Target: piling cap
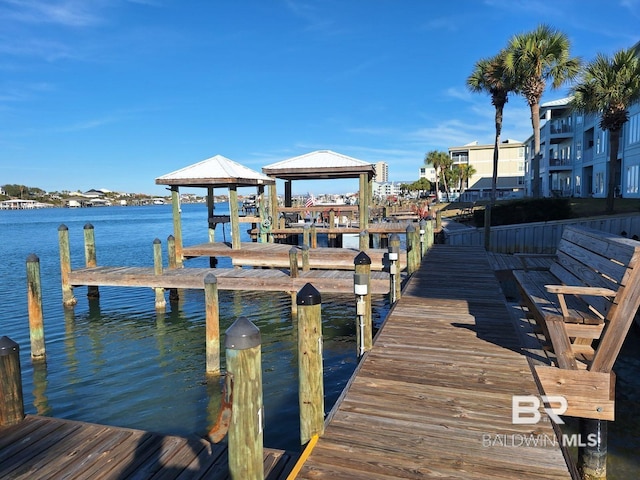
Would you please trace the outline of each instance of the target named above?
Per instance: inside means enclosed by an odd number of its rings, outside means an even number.
[[[321,303],[321,295],[317,289],[311,284],[307,282],[298,292],[296,298],[296,305],[317,305]]]
[[[261,345],[261,336],[259,328],[245,317],[241,316],[225,331],[225,348],[235,350],[243,350],[255,347]]]
[[[38,263],[39,261],[39,257],[34,253],[33,253],[29,255],[28,256],[26,260],[27,263]]]
[[[155,238],[153,242],[154,246],[156,244],[161,244],[161,240],[159,238]]]
[[[297,256],[298,248],[294,246],[295,247],[293,247],[289,250],[289,254],[296,254]]]
[[[204,278],[204,284],[217,284],[217,279],[215,274],[211,272],[210,272],[206,274]]]
[[[19,351],[19,345],[7,336],[0,337],[0,356],[8,356],[14,352]]]
[[[94,229],[94,226],[90,223],[86,223],[88,224],[85,224],[83,228],[86,230],[89,229]]]
[[[68,227],[64,224],[62,224],[58,227],[58,231],[68,231]]]
[[[371,260],[370,258],[365,252],[361,251],[354,259],[354,265],[369,265],[371,264]]]
[[[409,224],[406,229],[407,232],[415,232],[416,229],[415,228],[413,225],[414,224]]]

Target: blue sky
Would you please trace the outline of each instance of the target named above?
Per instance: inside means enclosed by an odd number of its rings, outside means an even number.
[[[416,181],[425,153],[475,141],[492,144],[494,112],[487,95],[469,93],[464,83],[478,59],[496,54],[514,34],[532,30],[542,22],[564,31],[571,40],[573,54],[589,61],[599,52],[609,54],[640,41],[640,0],[460,0],[439,2],[424,0],[195,0],[0,0],[0,185],[18,183],[53,191],[99,188],[130,192],[164,193],[164,187],[153,184],[156,177],[220,153],[259,172],[262,166],[319,149],[329,149],[370,162],[387,161],[391,181]],[[529,111],[523,97],[512,97],[506,107],[503,137],[524,140],[531,134]],[[341,182],[293,182],[293,192],[340,193],[357,189]],[[545,101],[566,96],[565,88],[545,93]]]

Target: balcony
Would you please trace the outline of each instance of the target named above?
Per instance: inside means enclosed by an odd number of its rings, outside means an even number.
[[[573,165],[573,160],[570,158],[550,158],[548,163],[550,170],[558,171],[559,170],[571,170]]]

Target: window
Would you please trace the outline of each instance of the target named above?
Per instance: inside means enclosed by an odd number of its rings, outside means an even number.
[[[582,141],[580,140],[576,140],[576,146],[575,144],[576,152],[576,158],[579,162],[582,158]]]
[[[606,131],[600,131],[598,134],[596,142],[596,154],[606,153],[605,152],[605,148],[607,133]]]
[[[633,194],[638,193],[639,183],[639,174],[640,168],[638,165],[634,165],[627,168],[627,178],[626,193]]]
[[[594,193],[597,194],[603,194],[604,192],[604,173],[602,172],[598,172],[595,174],[594,185]]]
[[[576,195],[580,195],[581,193],[581,177],[578,175],[576,175],[575,180],[575,193]]]
[[[630,145],[640,142],[640,114],[635,114],[629,118],[628,127],[627,144]]]

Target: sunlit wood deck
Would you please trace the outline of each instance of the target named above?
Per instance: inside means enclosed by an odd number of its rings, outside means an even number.
[[[527,359],[523,354],[498,282],[483,248],[436,245],[427,254],[420,268],[409,281],[378,336],[372,349],[361,363],[342,399],[329,417],[327,427],[297,477],[301,479],[413,479],[422,478],[497,479],[570,479],[571,474],[552,427],[544,413],[540,424],[515,426],[512,422],[512,395],[539,395]]]
[[[319,270],[299,271],[297,278],[291,278],[288,272],[277,269],[207,268],[181,268],[166,270],[160,275],[155,275],[153,267],[136,267],[101,266],[74,270],[69,275],[70,284],[74,286],[106,286],[190,289],[204,289],[204,277],[210,273],[215,274],[218,289],[227,290],[292,292],[300,290],[306,283],[312,283],[320,293],[353,293],[353,272],[345,271]],[[385,294],[389,292],[390,281],[388,272],[371,272],[371,294]]]
[[[232,249],[231,244],[226,242],[213,242],[183,247],[183,256],[188,257],[230,257],[234,266],[254,266],[274,268],[289,268],[289,251],[293,248],[298,248],[291,245],[272,243],[242,242],[239,249]],[[354,270],[354,259],[361,251],[350,248],[331,248],[321,247],[309,249],[309,265],[311,269],[327,269]],[[388,253],[387,249],[368,249],[364,251],[371,258],[371,270],[382,271],[388,263],[387,257]],[[401,251],[399,257],[400,268],[406,268],[406,252]]]
[[[197,437],[183,437],[155,434],[144,431],[29,415],[19,424],[7,427],[0,427],[0,479],[75,479],[99,480],[118,479],[157,479],[170,480],[229,479],[227,450],[225,445],[212,444]],[[296,459],[281,450],[264,450],[264,470],[266,480],[276,480],[286,477]]]

